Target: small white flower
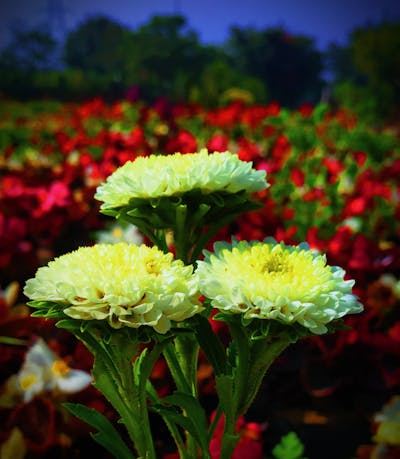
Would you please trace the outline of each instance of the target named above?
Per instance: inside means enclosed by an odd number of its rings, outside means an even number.
[[[120,242],[125,242],[133,244],[140,245],[144,242],[144,236],[138,229],[135,225],[122,225],[118,223],[115,223],[105,230],[98,231],[96,235],[96,241],[99,243],[107,243],[114,244]]]
[[[24,403],[26,403],[32,400],[34,396],[43,392],[56,390],[66,393],[74,393],[86,388],[92,381],[92,377],[85,371],[71,369],[66,362],[53,353],[43,340],[39,339],[28,351],[25,357],[25,361],[17,375],[17,379],[18,388],[23,394]]]

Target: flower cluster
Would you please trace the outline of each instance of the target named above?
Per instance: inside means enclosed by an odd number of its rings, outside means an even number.
[[[252,169],[252,163],[244,162],[230,152],[209,154],[206,149],[198,153],[140,158],[117,169],[98,190],[96,197],[104,201],[105,210],[128,207],[129,211],[119,211],[114,216],[128,221],[132,216],[143,231],[157,236],[152,247],[121,242],[113,244],[95,244],[61,256],[39,268],[34,278],[27,281],[24,292],[38,317],[58,319],[59,326],[73,332],[93,354],[95,384],[111,403],[121,417],[136,453],[153,459],[157,457],[148,410],[150,401],[169,427],[181,458],[200,456],[204,459],[211,459],[217,419],[208,427],[206,412],[197,399],[197,373],[199,349],[203,350],[214,370],[218,400],[218,417],[224,415],[219,457],[229,459],[234,453],[239,437],[236,431],[239,419],[247,412],[259,390],[263,377],[272,363],[288,345],[309,334],[322,334],[328,331],[327,324],[336,324],[344,315],[361,312],[363,308],[352,291],[353,281],[345,281],[343,269],[327,265],[325,257],[309,250],[308,245],[290,246],[275,241],[216,243],[213,254],[204,250],[205,260],[184,264],[208,244],[212,233],[202,233],[216,207],[222,208],[225,224],[252,207],[252,193],[266,189],[265,172]],[[98,441],[116,456],[130,456],[129,448],[109,424],[94,422],[86,407],[70,405],[71,412],[98,428],[101,436],[116,439]],[[149,389],[151,370],[162,353],[165,358],[177,390],[172,396],[163,398]],[[224,312],[231,336],[230,344],[226,348],[211,329],[209,312],[199,299],[201,293],[211,306]],[[222,191],[227,195],[224,200],[204,203],[202,195],[213,195]],[[175,260],[172,252],[165,252],[166,230],[171,231]],[[146,213],[152,213],[149,202],[159,222],[153,234],[148,228],[152,221]],[[30,374],[21,376],[22,385],[35,387]],[[274,326],[275,323],[290,327],[295,323],[301,326],[290,331]],[[164,211],[174,208],[177,195],[182,201],[168,217]],[[230,356],[233,348],[238,348],[238,358],[233,362]],[[177,430],[183,423],[187,445]],[[238,211],[235,194],[240,193],[239,204],[244,206]],[[165,198],[163,207],[151,203]],[[165,407],[172,403],[175,415]],[[138,329],[147,330],[146,338]],[[235,384],[227,383],[232,376]],[[99,326],[105,320],[107,327]],[[161,172],[153,177],[154,170]]]
[[[64,292],[57,301],[36,300],[58,320],[75,321],[83,329],[92,322],[121,333],[160,326],[155,333],[167,340],[188,322],[204,317],[212,303],[211,329],[225,342],[230,338],[224,321],[228,314],[242,322],[246,332],[258,339],[275,336],[266,324],[279,324],[296,333],[300,328],[312,335],[302,347],[302,361],[282,360],[269,371],[278,371],[281,364],[292,374],[296,390],[334,402],[344,387],[357,393],[362,374],[371,374],[382,396],[400,390],[400,372],[391,362],[399,357],[400,315],[398,289],[400,251],[398,247],[400,206],[398,180],[400,169],[398,137],[392,128],[373,129],[344,110],[333,110],[323,105],[288,111],[275,104],[253,106],[235,102],[214,111],[187,104],[165,108],[165,104],[119,103],[109,106],[99,99],[78,105],[60,104],[42,108],[6,102],[0,128],[0,275],[3,287],[23,283],[50,260],[67,260],[80,246],[126,241],[137,244],[161,241],[159,228],[155,234],[147,233],[149,222],[144,218],[152,212],[168,220],[165,229],[168,233],[161,251],[172,250],[189,238],[192,255],[185,260],[200,266],[187,277],[198,283],[199,291],[191,296],[192,317],[161,315],[160,323],[150,314],[140,315],[140,328],[120,322],[133,308],[111,287],[112,302],[97,303],[102,289],[92,284],[103,275],[81,274],[88,258],[83,256],[72,288],[62,284],[65,272],[61,270],[47,286],[49,292]],[[43,334],[57,350],[62,350],[71,367],[90,368],[90,355],[84,346],[77,346],[66,332],[53,334],[51,322],[27,316],[26,306],[10,307],[6,288],[4,297],[0,295],[0,344],[3,382],[23,366],[27,345]],[[248,267],[246,253],[254,245],[268,259],[273,251],[281,251],[278,262],[290,257],[307,260],[291,275],[275,270],[259,265],[258,274]],[[198,390],[215,393],[214,371],[208,359],[199,354]],[[192,242],[203,235],[194,229],[204,221],[203,234],[213,222],[225,224],[208,241],[204,262]],[[4,420],[0,443],[7,441],[10,424],[33,417],[25,409],[11,410],[1,404]],[[174,385],[164,358],[155,367],[158,394],[170,394]],[[351,289],[365,306],[364,315],[345,318],[353,330],[340,330],[331,336],[320,335],[340,321],[340,315],[358,311],[360,307]],[[126,206],[113,227],[99,212],[99,203],[92,198],[97,193],[105,211],[109,203]],[[25,404],[28,411],[36,407],[54,420],[54,404],[46,393]],[[209,188],[202,188],[209,178],[197,164],[188,175],[195,152],[204,149],[202,164],[208,163],[210,175],[217,170]],[[304,267],[326,278],[327,293],[319,288],[306,293],[314,278],[303,273]],[[241,208],[250,188],[259,207],[243,215],[235,210]],[[75,288],[89,275],[92,289],[75,295],[87,301],[70,303]],[[231,166],[238,173],[237,188],[225,188]],[[281,405],[298,401],[288,386],[280,401]],[[276,290],[263,290],[262,285],[269,275],[269,282],[281,276],[282,286],[276,281]],[[311,378],[317,368],[326,385],[320,390]],[[179,180],[173,183],[165,172],[172,161]],[[42,442],[41,451],[60,444],[53,425],[54,441]],[[236,207],[226,222],[219,216],[228,204]],[[30,426],[21,430],[28,448],[36,449],[29,439]],[[225,276],[222,268],[227,258],[236,257]],[[198,300],[202,292],[208,298],[201,313]],[[302,282],[294,292],[292,280],[301,273]],[[181,232],[170,228],[179,213]],[[95,390],[90,404],[103,406]],[[146,182],[155,192],[150,200],[146,194]],[[154,302],[151,310],[160,314],[162,304]],[[172,296],[180,298],[190,293],[173,291]],[[276,239],[248,244],[243,241],[262,241],[269,235]],[[224,362],[218,361],[217,371],[225,372]],[[208,206],[216,209],[205,221]],[[255,324],[261,322],[264,329],[255,333]],[[199,186],[198,191],[190,196],[190,186]],[[147,202],[138,215],[139,200]],[[103,319],[88,319],[93,314],[100,314]],[[228,384],[220,374],[217,384]],[[217,240],[230,241],[233,234],[233,242],[212,244]],[[271,186],[266,190],[265,171]],[[139,195],[134,195],[134,188],[140,184]],[[214,293],[218,285],[224,296]],[[278,305],[270,308],[271,297]],[[232,279],[241,287],[235,291]]]

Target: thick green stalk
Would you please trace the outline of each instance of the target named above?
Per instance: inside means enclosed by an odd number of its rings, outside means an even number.
[[[231,397],[232,402],[232,406],[224,410],[225,418],[224,430],[222,439],[220,459],[230,459],[239,438],[236,434],[236,424],[239,417],[242,413],[240,411],[241,402],[246,393],[249,375],[250,353],[249,339],[244,328],[240,323],[230,322],[229,327],[235,348],[237,353],[236,358],[235,365],[232,369],[234,378]]]
[[[241,404],[239,408],[238,414],[241,415],[247,412],[254,400],[260,388],[262,381],[271,365],[272,365],[279,356],[291,343],[287,338],[279,338],[272,341],[266,340],[254,341],[251,347],[250,354],[251,358],[247,380],[248,380],[247,390],[243,395]]]
[[[151,431],[147,405],[146,382],[154,364],[161,351],[161,345],[156,345],[149,356],[144,354],[136,359],[135,366],[142,356],[141,364],[147,358],[140,368],[141,371],[134,372],[133,359],[138,356],[139,342],[122,332],[116,331],[110,335],[110,339],[100,338],[89,331],[80,332],[76,330],[76,335],[85,343],[94,356],[93,374],[95,387],[102,392],[119,414],[133,444],[134,448],[140,457],[148,459],[156,459],[156,455]]]
[[[114,407],[121,416],[121,420],[125,427],[140,457],[148,459],[156,459],[156,456],[151,431],[147,407],[146,392],[141,389],[140,384],[135,383],[132,368],[132,356],[127,355],[123,357],[113,354],[111,362],[106,363],[108,371],[105,372],[104,378],[112,379],[117,388],[120,400],[117,404],[114,400],[114,395],[109,392],[113,389],[110,384],[102,384],[97,386],[112,403]]]
[[[197,370],[199,346],[195,337],[194,334],[186,335],[178,335],[174,341],[176,354],[184,379],[186,382],[186,386],[189,391],[189,394],[196,398],[198,397],[197,382]],[[187,450],[189,457],[197,458],[198,453],[198,447],[193,437],[186,431],[187,445]]]
[[[183,439],[182,438],[181,433],[179,429],[176,424],[170,421],[167,416],[163,416],[163,419],[177,447],[180,459],[191,459],[187,455]],[[162,403],[158,396],[157,392],[153,386],[150,381],[147,381],[147,391],[149,398],[153,404],[157,404]]]
[[[239,418],[247,412],[254,400],[258,392],[263,379],[268,369],[276,359],[291,342],[287,337],[279,338],[268,338],[255,340],[251,340],[246,328],[238,321],[228,323],[234,344],[235,344],[236,354],[235,366],[232,368],[234,379],[232,387],[232,400],[230,409],[225,409],[225,423],[221,449],[221,454],[220,459],[230,459],[239,437],[235,434],[236,424]]]

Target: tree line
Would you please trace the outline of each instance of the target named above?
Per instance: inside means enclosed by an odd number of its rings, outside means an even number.
[[[344,46],[332,44],[323,52],[318,49],[312,37],[290,34],[282,28],[259,29],[233,26],[225,43],[219,46],[202,44],[196,32],[190,28],[182,15],[157,16],[135,29],[131,29],[105,16],[93,16],[68,33],[61,44],[44,29],[23,30],[15,31],[12,40],[0,53],[0,92],[3,97],[26,99],[49,97],[60,99],[77,100],[100,95],[113,100],[129,95],[151,102],[163,96],[174,102],[199,102],[208,107],[219,106],[235,96],[256,103],[275,101],[290,109],[305,103],[315,104],[325,97],[344,105],[348,105],[370,116],[393,116],[400,105],[400,60],[398,50],[400,46],[400,22],[384,22],[355,29]]]

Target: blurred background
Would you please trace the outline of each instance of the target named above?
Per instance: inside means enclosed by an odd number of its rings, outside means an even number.
[[[239,95],[251,102],[262,103],[274,101],[291,109],[305,102],[314,104],[326,100],[357,110],[362,115],[377,120],[396,115],[399,98],[400,60],[397,56],[400,45],[400,2],[391,0],[373,1],[354,0],[329,2],[283,0],[279,2],[252,0],[246,2],[165,0],[141,1],[15,0],[1,5],[0,34],[0,92],[3,98],[31,99],[46,98],[76,101],[100,95],[111,101],[124,97],[139,98],[151,102],[163,96],[174,102],[200,102],[207,107],[219,106]]]

